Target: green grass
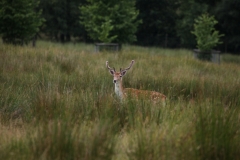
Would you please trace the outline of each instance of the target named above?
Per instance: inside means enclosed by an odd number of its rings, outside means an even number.
[[[220,65],[196,60],[192,57],[192,51],[181,49],[146,48],[126,45],[120,53],[94,53],[94,46],[85,44],[61,44],[39,41],[36,48],[28,46],[21,47],[9,45],[2,45],[0,50],[0,159],[48,159],[83,159],[87,160],[94,159],[135,160],[157,159],[195,159],[199,160],[214,159],[228,160],[233,159],[240,159],[240,61],[239,57],[228,54],[224,54]],[[123,79],[124,87],[158,91],[164,93],[167,97],[167,106],[155,105],[144,99],[137,101],[133,99],[121,104],[114,96],[114,87],[111,76],[106,68],[105,63],[108,59],[110,66],[118,70],[128,66],[133,58],[136,62]]]

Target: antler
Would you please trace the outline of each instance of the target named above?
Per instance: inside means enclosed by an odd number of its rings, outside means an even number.
[[[125,69],[121,70],[121,69],[120,67],[120,71],[126,71],[130,69],[134,63],[136,61],[132,60],[129,67]]]
[[[109,67],[108,61],[106,61],[106,67],[110,70],[116,71],[115,70],[115,68],[113,68],[113,69]]]

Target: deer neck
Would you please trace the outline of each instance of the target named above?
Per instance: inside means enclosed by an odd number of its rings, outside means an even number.
[[[122,84],[122,80],[118,81],[115,83],[115,94],[121,99],[125,98],[124,97],[123,88]]]

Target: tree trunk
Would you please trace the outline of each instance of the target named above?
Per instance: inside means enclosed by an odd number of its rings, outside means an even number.
[[[63,44],[65,41],[65,35],[64,34],[60,34],[60,40]]]
[[[69,42],[70,42],[71,38],[70,34],[68,32],[66,36],[66,41]]]
[[[35,47],[36,47],[36,35],[35,35],[32,40],[32,46]]]

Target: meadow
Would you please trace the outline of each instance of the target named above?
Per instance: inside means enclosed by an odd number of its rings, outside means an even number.
[[[94,46],[87,44],[62,44],[40,41],[35,48],[28,46],[16,46],[1,44],[0,49],[0,159],[9,160],[15,159],[32,160],[77,160],[81,159],[88,160],[106,160],[110,159],[117,160],[169,160],[192,159],[201,160],[216,159],[221,160],[240,159],[240,57],[227,54],[222,55],[220,65],[194,59],[190,50],[182,49],[174,49],[150,48],[124,45],[121,52],[106,52],[94,53]],[[109,60],[110,65],[118,70],[128,66],[133,58],[136,63],[123,78],[124,87],[159,91],[167,96],[167,102],[165,106],[155,105],[144,99],[137,100],[131,99],[122,104],[114,95],[114,87],[113,80],[104,63]]]

